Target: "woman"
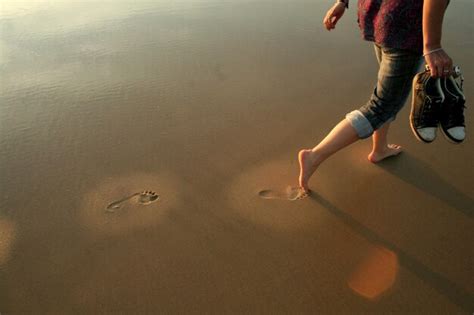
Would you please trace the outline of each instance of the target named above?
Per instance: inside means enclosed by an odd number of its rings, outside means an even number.
[[[321,163],[330,156],[341,149],[359,140],[372,136],[373,146],[372,150],[368,156],[369,161],[376,163],[386,158],[399,154],[402,150],[400,146],[395,144],[388,144],[387,139],[390,124],[404,104],[411,89],[411,83],[424,57],[433,77],[445,77],[451,74],[452,68],[452,60],[441,47],[441,34],[443,17],[449,0],[358,0],[358,20],[364,40],[373,41],[379,66],[377,85],[367,104],[347,114],[345,118],[335,126],[325,138],[313,148],[301,150],[298,156],[300,167],[299,184],[306,192],[309,190],[308,181]],[[338,0],[327,13],[323,22],[327,30],[334,29],[338,21],[343,15],[349,4],[347,0]]]

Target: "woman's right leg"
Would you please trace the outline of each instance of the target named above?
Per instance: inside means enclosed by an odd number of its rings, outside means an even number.
[[[312,149],[300,150],[298,157],[300,166],[299,185],[306,191],[308,191],[308,182],[310,178],[322,162],[333,154],[342,149],[355,142],[359,139],[359,135],[346,118],[336,125],[326,137],[317,145]]]
[[[409,93],[412,79],[418,69],[421,57],[415,53],[404,50],[394,49],[384,49],[375,45],[376,55],[380,65],[377,86],[368,103],[359,109],[351,112],[314,148],[300,151],[298,156],[300,165],[299,185],[306,191],[308,190],[308,181],[321,163],[330,156],[341,149],[360,139],[367,138],[373,134],[373,150],[369,156],[369,160],[377,162],[388,156],[399,154],[401,147],[394,145],[387,145],[387,134],[391,121],[404,104]]]

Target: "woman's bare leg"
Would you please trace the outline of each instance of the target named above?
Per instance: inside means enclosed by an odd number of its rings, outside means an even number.
[[[306,191],[308,191],[308,182],[310,178],[322,162],[333,154],[358,140],[359,138],[356,131],[348,121],[344,119],[336,125],[326,137],[316,146],[312,149],[305,149],[300,151],[298,157],[300,166],[299,185]]]
[[[402,152],[401,146],[394,144],[388,144],[387,139],[388,131],[391,123],[387,122],[382,127],[375,131],[372,136],[373,144],[372,152],[368,156],[368,160],[374,163],[379,162],[385,158],[397,155]]]

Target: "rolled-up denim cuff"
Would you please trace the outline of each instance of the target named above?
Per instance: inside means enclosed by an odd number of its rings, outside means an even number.
[[[368,119],[363,115],[361,111],[357,110],[354,110],[346,115],[345,117],[356,131],[360,139],[361,138],[362,139],[370,137],[373,134],[374,130]]]

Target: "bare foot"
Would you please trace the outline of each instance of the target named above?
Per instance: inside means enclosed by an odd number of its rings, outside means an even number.
[[[300,187],[304,189],[305,193],[309,191],[308,182],[310,178],[316,170],[318,165],[315,161],[314,154],[311,150],[301,150],[298,155],[299,164],[300,166],[299,183]]]
[[[384,150],[375,152],[376,151],[372,151],[368,156],[368,160],[373,163],[377,163],[389,157],[395,156],[401,153],[403,151],[402,150],[401,146],[394,144],[389,144]]]

